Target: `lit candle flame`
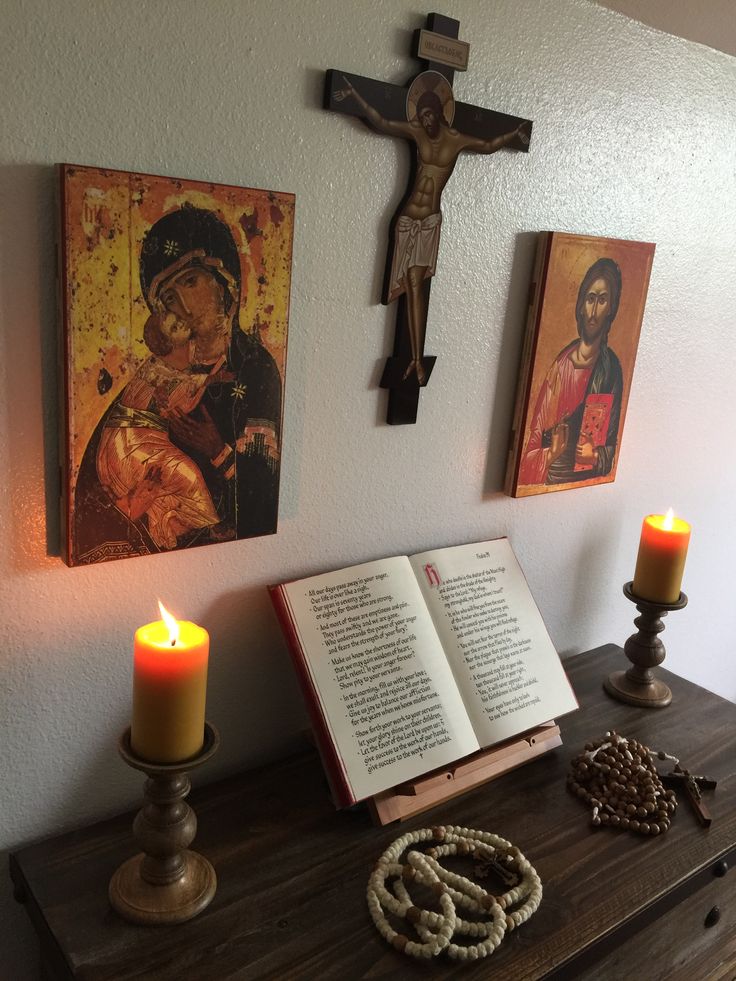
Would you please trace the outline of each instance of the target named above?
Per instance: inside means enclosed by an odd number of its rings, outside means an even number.
[[[674,510],[670,507],[667,511],[664,519],[663,526],[662,526],[664,530],[670,531],[673,529],[674,517]]]
[[[159,599],[158,603],[162,619],[168,628],[170,642],[172,647],[176,646],[179,636],[179,625],[177,621],[164,607]]]

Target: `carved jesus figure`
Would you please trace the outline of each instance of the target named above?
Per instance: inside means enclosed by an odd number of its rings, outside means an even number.
[[[528,146],[528,123],[523,123],[508,133],[488,139],[471,136],[451,127],[454,111],[454,100],[449,82],[438,72],[428,71],[417,76],[409,90],[407,101],[407,121],[388,120],[366,101],[344,75],[345,87],[334,94],[337,101],[352,98],[360,105],[365,120],[377,131],[412,141],[416,146],[416,176],[406,201],[398,212],[394,235],[388,302],[392,302],[402,293],[406,294],[411,357],[403,379],[414,374],[420,387],[426,383],[426,374],[422,363],[427,316],[423,280],[435,275],[442,218],[440,203],[442,192],[452,174],[459,155],[464,150],[490,154],[516,141]]]

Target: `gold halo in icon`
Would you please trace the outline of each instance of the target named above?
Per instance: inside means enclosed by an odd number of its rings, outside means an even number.
[[[417,121],[417,105],[421,97],[428,92],[434,93],[439,100],[444,119],[448,127],[452,125],[455,109],[455,101],[451,85],[443,75],[436,71],[425,71],[417,76],[413,81],[408,91],[406,108],[407,118],[409,122]]]

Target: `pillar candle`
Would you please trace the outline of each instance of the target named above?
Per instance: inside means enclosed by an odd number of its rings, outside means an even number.
[[[204,740],[205,706],[209,647],[209,636],[202,627],[187,621],[177,621],[170,617],[170,624],[161,620],[144,625],[136,631],[134,641],[134,665],[133,710],[131,728],[131,748],[135,753],[149,762],[164,763],[180,762],[194,756],[201,750]],[[169,616],[161,606],[162,617]]]
[[[646,600],[668,604],[676,603],[680,597],[682,577],[691,533],[690,525],[682,519],[674,517],[671,508],[666,515],[650,515],[644,518],[632,590],[634,594]]]

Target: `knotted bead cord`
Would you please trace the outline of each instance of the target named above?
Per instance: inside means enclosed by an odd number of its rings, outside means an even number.
[[[380,934],[397,949],[413,957],[429,959],[446,950],[449,957],[459,960],[476,960],[490,955],[502,941],[506,933],[526,922],[539,906],[542,896],[541,882],[535,870],[519,850],[505,839],[488,832],[453,826],[440,826],[410,832],[396,839],[379,859],[368,883],[367,896],[369,912]],[[500,896],[493,895],[468,878],[444,868],[438,860],[447,856],[468,856],[482,860],[494,859],[515,875],[518,883]],[[407,887],[413,883],[430,888],[437,898],[440,913],[416,906]],[[421,942],[415,941],[393,929],[388,920],[387,912],[412,924]],[[415,850],[410,846],[433,841],[439,843],[423,851]],[[459,914],[460,908],[483,920],[465,920]],[[476,942],[460,945],[452,940],[456,937],[468,937]],[[393,893],[387,887],[388,879],[393,879]]]
[[[664,789],[654,764],[654,759],[673,761],[676,767],[680,762],[677,758],[662,751],[653,751],[635,739],[623,737],[614,731],[609,731],[599,741],[586,743],[584,752],[573,759],[567,779],[568,788],[591,807],[591,822],[594,826],[609,825],[645,835],[658,835],[667,831],[677,803],[674,791]]]

